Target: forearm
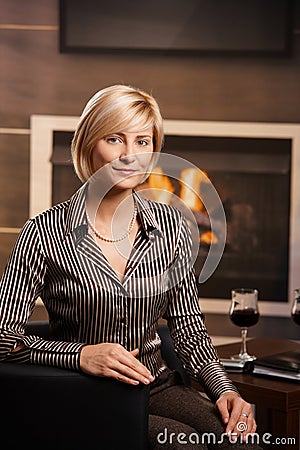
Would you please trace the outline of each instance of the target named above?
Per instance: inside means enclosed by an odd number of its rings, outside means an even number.
[[[44,341],[46,349],[44,346],[39,346],[42,348],[31,348],[31,363],[39,365],[45,365],[67,369],[70,369],[80,371],[80,352],[84,344],[80,343],[68,342],[62,342]],[[50,349],[47,343],[50,343]]]
[[[76,370],[80,370],[80,366],[79,362],[80,358],[80,351],[84,344],[75,342],[52,341],[48,341],[41,339],[36,336],[23,336],[6,333],[4,337],[3,332],[2,334],[0,344],[0,360],[9,362],[22,363],[27,363],[41,365],[45,365],[62,368]]]
[[[10,357],[13,361],[13,357],[16,356],[16,353],[19,353],[19,357],[24,352],[20,353],[16,350],[21,350],[21,348],[18,348],[20,343],[20,345],[24,348],[24,344],[23,344],[18,340],[22,337],[21,336],[4,330],[0,330],[0,361],[5,361],[10,360]],[[22,359],[24,363],[29,362],[29,356],[27,351],[27,356],[23,355]]]
[[[199,372],[198,381],[203,387],[206,393],[210,398],[214,402],[218,400],[222,394],[229,391],[236,392],[239,396],[239,392],[230,379],[222,366],[219,362],[215,361],[208,364]]]
[[[171,312],[167,318],[176,353],[181,360],[187,372],[190,376],[201,384],[212,401],[216,401],[224,392],[231,391],[238,393],[236,388],[231,381],[219,360],[216,350],[208,333],[204,321],[204,317],[200,309],[193,280],[193,276],[190,278],[186,277],[182,286],[189,285],[189,289],[186,286],[186,291],[190,294],[194,291],[194,295],[177,297],[177,310],[174,306]],[[177,294],[182,293],[178,289]]]
[[[229,391],[238,392],[221,363],[220,362],[214,346],[203,322],[201,315],[192,315],[188,320],[185,318],[177,319],[176,326],[171,319],[171,332],[176,352],[183,364],[188,374],[202,385],[205,391],[212,401],[216,401],[223,393]]]

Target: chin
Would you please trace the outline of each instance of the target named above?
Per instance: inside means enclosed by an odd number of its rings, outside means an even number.
[[[140,174],[138,175],[132,176],[116,182],[114,186],[114,188],[118,190],[129,189],[133,189],[137,187],[141,182],[144,178],[144,174]]]

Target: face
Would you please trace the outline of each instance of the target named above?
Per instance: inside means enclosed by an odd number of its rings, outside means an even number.
[[[148,167],[153,153],[153,129],[151,127],[143,130],[131,130],[123,132],[112,133],[99,140],[93,150],[92,157],[94,170],[96,171],[104,167],[103,172],[103,176],[109,176],[113,186],[120,188],[132,188],[138,185],[143,178]]]

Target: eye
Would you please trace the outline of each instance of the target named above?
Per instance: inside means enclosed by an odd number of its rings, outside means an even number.
[[[122,143],[122,139],[118,136],[108,136],[107,138],[106,136],[106,140],[105,138],[106,142],[108,142],[114,144],[118,143]]]
[[[150,145],[150,141],[143,139],[139,140],[138,141],[138,145],[143,146],[145,146]]]

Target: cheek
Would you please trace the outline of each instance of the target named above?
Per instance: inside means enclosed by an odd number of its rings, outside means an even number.
[[[96,170],[100,168],[100,167],[104,165],[104,162],[103,162],[101,157],[98,152],[94,149],[92,153],[92,157],[93,169]]]
[[[151,168],[152,168],[153,154],[153,152],[152,151],[148,152],[145,152],[135,156],[138,162],[141,169],[141,170],[146,171],[144,170],[148,171],[150,167]]]
[[[92,156],[93,164],[99,168],[99,166],[102,166],[110,162],[114,159],[115,159],[113,151],[103,148],[103,145],[100,149],[99,146],[95,146],[92,152]]]

